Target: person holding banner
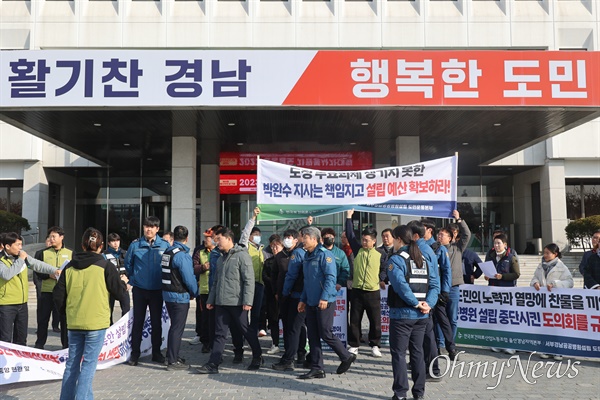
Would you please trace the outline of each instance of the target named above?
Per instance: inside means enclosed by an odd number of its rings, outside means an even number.
[[[394,393],[393,400],[405,399],[409,388],[408,383],[406,356],[407,348],[410,354],[411,374],[413,382],[412,393],[415,399],[424,399],[426,376],[426,368],[423,351],[423,342],[430,312],[437,302],[440,291],[440,285],[437,273],[437,268],[431,268],[423,256],[417,244],[413,239],[413,230],[405,225],[395,227],[393,231],[394,241],[394,253],[388,263],[388,277],[390,284],[388,291],[388,299],[390,322],[390,350],[392,357],[393,380],[392,389]]]
[[[298,307],[298,313],[306,312],[306,322],[310,348],[311,370],[305,374],[298,376],[298,379],[326,378],[322,354],[321,339],[330,346],[340,359],[341,363],[337,369],[336,374],[344,374],[356,359],[356,355],[349,352],[344,346],[338,337],[334,335],[332,331],[337,292],[335,288],[336,280],[336,266],[333,254],[321,245],[321,235],[318,228],[311,226],[302,229],[304,246],[306,253],[302,267],[305,283]]]
[[[29,256],[22,248],[23,237],[14,232],[2,234],[1,242],[3,250],[0,255],[0,341],[26,346],[28,322],[28,268],[40,273],[47,274],[56,280],[62,271],[50,265]]]
[[[76,253],[62,273],[53,292],[53,299],[60,311],[66,314],[69,343],[69,353],[62,382],[60,400],[85,399],[93,399],[92,384],[100,352],[104,343],[106,329],[110,326],[110,318],[109,295],[113,296],[120,301],[128,295],[126,285],[111,262],[105,259],[101,254],[104,243],[102,233],[94,228],[88,228],[83,235],[81,244],[83,252]]]
[[[508,247],[507,238],[506,234],[499,234],[494,239],[494,249],[486,257],[486,261],[491,261],[493,262],[497,272],[494,279],[484,275],[484,277],[488,282],[489,286],[512,287],[516,286],[516,282],[520,275],[520,268],[518,259],[511,251]],[[513,349],[504,349],[504,352],[510,355],[513,355],[517,352]],[[494,352],[498,352],[501,350],[492,346],[491,350]]]
[[[346,211],[345,232],[355,257],[352,290],[350,316],[349,351],[357,356],[360,343],[362,318],[365,311],[369,320],[369,341],[372,356],[378,358],[383,357],[379,348],[381,337],[381,316],[380,289],[385,288],[385,269],[387,258],[387,253],[381,249],[375,248],[377,237],[377,231],[370,227],[363,230],[361,242],[359,244],[354,232],[352,220],[354,209]]]

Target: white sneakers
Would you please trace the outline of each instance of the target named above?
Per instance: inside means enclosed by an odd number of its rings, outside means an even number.
[[[266,353],[271,355],[279,353],[280,351],[279,347],[273,344],[269,350]]]
[[[263,337],[267,336],[267,332],[265,330],[261,329],[258,333],[258,337]]]
[[[539,357],[543,359],[549,359],[551,356],[549,354],[545,353],[539,353]]]
[[[548,359],[551,357],[556,361],[561,361],[563,360],[563,356],[561,355],[553,355],[545,353],[539,353],[539,357],[543,359]]]
[[[371,354],[373,357],[380,358],[382,357],[382,354],[378,346],[375,346],[371,347]],[[358,352],[359,348],[357,347],[348,347],[348,350],[351,354],[358,355]]]
[[[189,343],[191,345],[197,345],[201,343],[200,338],[199,336],[196,336],[190,340]]]
[[[382,357],[382,354],[378,346],[373,346],[371,349],[371,353],[373,357],[380,358]]]
[[[503,349],[504,353],[511,355],[512,355],[516,354],[516,350],[512,349]]]

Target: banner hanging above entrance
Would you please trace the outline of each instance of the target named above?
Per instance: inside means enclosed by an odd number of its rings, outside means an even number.
[[[457,203],[457,157],[455,156],[404,166],[399,166],[357,171],[325,171],[302,168],[259,159],[257,163],[257,205],[261,208],[258,220],[271,220],[290,219],[326,215],[351,209],[367,212],[421,216],[437,218],[449,218]]]
[[[537,106],[572,107],[600,107],[600,52],[562,51],[493,51],[455,50],[444,51],[296,50],[100,50],[78,49],[74,50],[38,50],[0,51],[0,108],[43,107],[113,107],[256,106],[488,106],[522,107]]]

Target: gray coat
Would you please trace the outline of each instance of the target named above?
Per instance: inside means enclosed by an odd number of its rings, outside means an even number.
[[[253,305],[255,280],[253,266],[251,257],[246,249],[236,244],[228,253],[222,255],[217,261],[217,274],[209,293],[207,304],[223,306],[232,306]]]
[[[471,238],[471,231],[463,219],[458,224],[460,233],[459,234],[459,239],[447,246],[448,250],[448,255],[451,263],[452,279],[451,285],[454,286],[464,284],[463,271],[462,252],[466,249]]]

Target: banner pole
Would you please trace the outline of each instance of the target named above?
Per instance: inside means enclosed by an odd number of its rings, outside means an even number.
[[[458,209],[457,195],[458,187],[458,152],[455,152],[454,155],[456,159],[455,161],[454,177],[453,176],[455,183],[456,181],[455,187],[454,200],[456,204],[456,209]],[[453,217],[454,222],[456,222],[456,221]]]
[[[257,180],[256,184],[257,188],[257,208],[258,206],[258,194],[259,186],[258,177],[258,173],[257,175]],[[260,160],[260,155],[257,155],[257,170],[258,172],[258,168]],[[257,216],[256,219],[256,225],[258,226],[260,221],[259,220],[259,216]]]

